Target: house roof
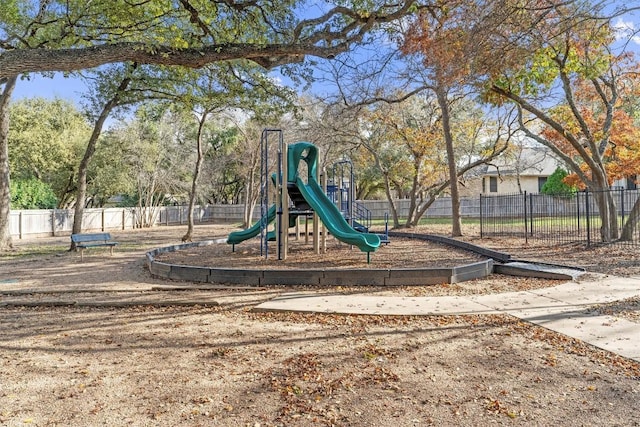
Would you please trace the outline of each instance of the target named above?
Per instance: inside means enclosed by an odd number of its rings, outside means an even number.
[[[549,149],[543,146],[525,146],[500,156],[487,166],[483,173],[486,176],[509,175],[532,176],[537,176],[541,177],[550,176],[556,169],[563,165],[553,155]]]

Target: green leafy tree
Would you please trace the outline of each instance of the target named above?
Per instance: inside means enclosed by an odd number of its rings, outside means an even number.
[[[625,116],[625,100],[637,97],[637,65],[626,52],[617,52],[611,47],[615,40],[612,19],[595,15],[601,5],[590,2],[569,2],[554,6],[547,11],[539,10],[521,18],[537,23],[526,31],[512,20],[495,28],[496,37],[508,35],[515,44],[501,58],[508,58],[518,51],[519,58],[512,57],[487,73],[490,78],[488,100],[497,103],[511,102],[517,107],[521,131],[528,137],[547,147],[569,168],[579,184],[593,191],[601,222],[600,231],[602,242],[611,242],[618,238],[618,214],[613,194],[610,190],[613,153],[612,147],[627,145],[626,135],[618,133],[628,122]]]
[[[91,161],[97,148],[104,125],[111,114],[129,108],[133,105],[142,101],[156,98],[169,99],[174,96],[175,86],[182,74],[160,67],[140,66],[136,63],[125,63],[102,67],[101,69],[93,70],[85,75],[85,79],[90,83],[90,91],[85,96],[86,105],[85,110],[87,115],[93,124],[93,129],[85,147],[84,153],[78,167],[76,199],[72,232],[77,234],[82,231],[83,214],[86,201],[89,182],[88,177]],[[71,250],[75,249],[75,243],[71,242]]]
[[[49,185],[37,179],[34,178],[25,180],[13,180],[11,183],[11,207],[14,209],[54,209],[57,205],[57,197]]]
[[[562,168],[557,168],[549,177],[541,189],[541,193],[556,196],[568,197],[575,194],[576,188],[569,185],[564,182],[564,179],[569,175],[568,171]]]
[[[130,182],[130,172],[127,164],[120,160],[125,158],[128,150],[123,140],[114,136],[112,132],[106,131],[101,136],[100,142],[97,147],[90,164],[87,176],[87,195],[85,205],[87,207],[103,207],[114,196],[120,196],[130,191],[131,187]],[[123,205],[124,206],[134,206],[135,204]]]
[[[129,199],[136,202],[138,214],[136,218],[136,227],[151,227],[157,216],[159,207],[166,203],[183,203],[188,200],[190,184],[190,166],[194,158],[191,145],[185,142],[192,140],[189,135],[192,130],[191,122],[187,122],[162,105],[150,103],[137,110],[133,119],[122,123],[109,131],[109,137],[118,140],[118,144],[125,147],[121,161],[129,173],[128,177],[129,187],[127,193]]]
[[[192,112],[197,119],[196,131],[194,136],[196,160],[192,178],[192,183],[189,200],[187,231],[183,237],[183,241],[191,241],[194,225],[193,214],[198,192],[198,183],[207,150],[215,153],[234,142],[235,134],[233,129],[229,132],[223,128],[213,130],[207,125],[210,118],[219,118],[223,113],[232,114],[241,114],[260,117],[275,114],[281,114],[292,107],[293,91],[278,86],[266,76],[263,69],[247,61],[233,61],[223,65],[211,64],[197,72],[186,73],[187,77],[183,86],[184,93],[176,96],[176,101]]]
[[[245,58],[265,68],[302,63],[307,55],[330,58],[350,49],[354,43],[361,42],[368,31],[403,17],[415,10],[416,1],[385,2],[339,1],[326,3],[323,9],[309,8],[306,1],[288,0],[274,2],[206,1],[179,0],[174,2],[155,0],[140,2],[101,0],[87,2],[82,0],[6,0],[0,9],[0,82],[4,89],[0,113],[6,113],[11,91],[18,76],[31,73],[70,72],[116,63],[133,63],[200,68],[208,64]],[[8,227],[9,210],[0,210],[0,251],[11,244]],[[8,166],[3,169],[3,179],[0,183],[0,206],[9,206],[9,175]],[[299,16],[298,11],[305,10],[320,10],[316,16]],[[5,136],[0,141],[0,153],[8,152]],[[8,129],[8,117],[2,116],[0,122]]]
[[[360,0],[327,2],[317,16],[299,16],[297,12],[309,6],[306,1],[284,0],[275,2],[201,1],[180,0],[173,2],[154,0],[140,2],[101,0],[88,2],[84,0],[9,0],[4,2],[0,30],[0,79],[35,72],[59,71],[68,72],[119,62],[136,62],[142,64],[171,65],[199,68],[210,63],[246,58],[266,68],[303,61],[305,55],[332,57],[349,49],[353,43],[361,41],[367,31],[405,16],[414,10],[417,2],[413,0],[393,2],[364,2]]]
[[[53,190],[58,200],[58,207],[67,208],[75,202],[74,196],[77,170],[83,148],[90,133],[90,128],[84,116],[71,102],[60,99],[49,100],[42,98],[22,99],[11,105],[10,111],[11,125],[9,136],[9,156],[12,176],[16,179],[28,180],[34,178],[47,183]]]

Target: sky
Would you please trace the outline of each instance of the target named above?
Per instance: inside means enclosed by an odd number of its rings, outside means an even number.
[[[55,98],[59,98],[71,100],[79,107],[81,106],[82,93],[86,92],[87,88],[83,81],[78,78],[66,78],[60,73],[56,73],[53,78],[44,77],[39,75],[31,75],[28,80],[24,79],[18,81],[13,93],[13,99],[17,100],[25,98],[39,97],[43,97],[51,99]],[[620,40],[629,40],[629,36],[634,34],[629,43],[624,48],[634,50],[640,57],[640,13],[633,16],[628,16],[617,18],[614,22],[614,27],[621,33]],[[286,81],[289,79],[276,75],[273,77],[280,81]]]
[[[55,98],[59,98],[71,100],[79,107],[82,93],[86,92],[87,88],[83,81],[78,78],[65,78],[61,73],[57,73],[53,78],[49,78],[38,75],[34,75],[30,76],[29,80],[18,80],[13,93],[13,99],[16,100],[25,98],[42,97],[51,99]]]

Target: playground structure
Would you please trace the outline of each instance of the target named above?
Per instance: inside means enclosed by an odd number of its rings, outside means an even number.
[[[542,267],[512,260],[509,255],[446,237],[426,234],[395,233],[394,236],[415,239],[417,245],[422,239],[459,248],[479,254],[483,260],[453,267],[433,267],[426,266],[340,269],[329,265],[311,268],[275,268],[260,264],[243,268],[174,264],[155,260],[157,255],[191,248],[225,243],[235,245],[260,235],[261,239],[261,256],[268,257],[268,241],[276,241],[278,260],[286,260],[287,252],[288,228],[296,226],[298,218],[313,216],[313,233],[315,254],[320,254],[320,239],[325,239],[327,234],[324,228],[338,240],[358,248],[367,254],[367,264],[370,264],[370,253],[376,251],[382,242],[380,235],[368,232],[368,228],[358,231],[362,226],[356,223],[352,205],[354,194],[353,166],[346,160],[338,162],[333,167],[333,198],[326,194],[326,181],[321,187],[318,166],[318,148],[310,142],[300,142],[289,145],[284,144],[281,131],[266,129],[261,140],[262,157],[261,168],[261,219],[247,229],[230,233],[228,238],[170,246],[147,252],[147,264],[152,276],[176,280],[186,280],[194,282],[232,284],[243,286],[293,285],[306,286],[406,286],[454,283],[486,277],[494,272],[513,275],[569,280],[575,272],[549,265]],[[278,136],[277,172],[272,174],[268,169],[268,135],[275,132]],[[268,181],[275,185],[275,201],[269,202]],[[348,185],[344,185],[345,179],[344,168],[340,172],[340,179],[335,171],[339,168],[349,167]],[[271,223],[275,223],[275,230],[267,230]],[[352,209],[344,213],[340,208]],[[388,232],[382,237],[388,239]]]
[[[248,229],[230,233],[226,242],[233,246],[261,234],[261,255],[268,257],[268,241],[276,241],[278,261],[286,259],[288,243],[288,228],[296,226],[299,216],[313,216],[313,244],[316,254],[320,253],[320,239],[326,239],[326,231],[342,242],[355,246],[367,254],[367,262],[370,262],[370,253],[375,251],[381,244],[380,236],[363,229],[356,229],[352,212],[346,215],[335,204],[342,205],[342,199],[337,203],[331,200],[319,182],[320,178],[318,166],[318,149],[314,144],[307,142],[300,142],[289,145],[283,143],[282,131],[265,129],[261,141],[262,158],[261,165],[261,219]],[[268,145],[269,133],[278,133],[278,148],[277,171],[269,177],[268,166]],[[267,186],[270,179],[276,186],[275,202],[270,205]],[[267,226],[275,221],[275,230],[269,231]],[[353,191],[352,168],[349,192]],[[348,201],[353,201],[352,194]],[[322,222],[323,230],[319,230]],[[306,175],[302,173],[306,168]]]
[[[352,228],[360,232],[368,233],[372,223],[372,218],[371,211],[361,204],[357,202],[356,191],[356,186],[353,168],[353,163],[348,159],[344,159],[333,163],[326,187],[326,194],[339,209]],[[384,233],[377,233],[381,240],[381,243],[389,244],[388,216],[388,212],[385,216],[385,224]]]

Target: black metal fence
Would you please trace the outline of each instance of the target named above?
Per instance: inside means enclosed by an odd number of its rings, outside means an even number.
[[[583,191],[567,195],[551,196],[553,195],[523,193],[489,196],[480,195],[480,229],[481,237],[498,236],[520,237],[528,241],[530,239],[543,240],[553,243],[583,243],[590,245],[602,243],[601,222],[596,197],[604,194],[591,191]],[[617,231],[612,234],[619,237],[623,228],[628,222],[635,203],[639,203],[640,192],[636,190],[622,190],[608,190],[613,197],[616,209]],[[640,246],[640,226],[635,224],[628,239],[614,239],[614,243]]]

